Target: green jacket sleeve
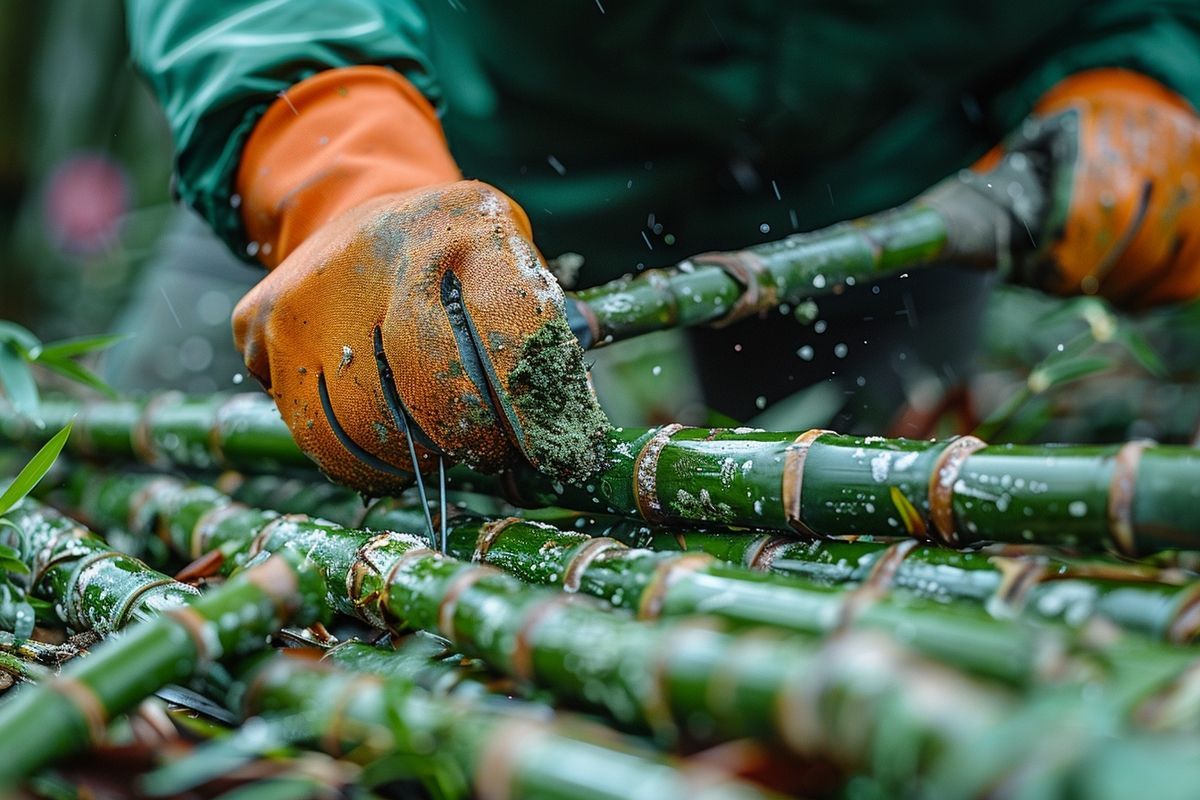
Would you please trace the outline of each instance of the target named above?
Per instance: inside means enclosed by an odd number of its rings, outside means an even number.
[[[991,110],[1001,130],[1012,130],[1032,109],[1042,94],[1069,75],[1092,68],[1119,67],[1134,70],[1154,78],[1183,96],[1200,110],[1200,3],[1195,0],[1094,0],[1083,4],[1064,28],[1036,45],[1027,63],[1035,65],[1018,80],[996,95]]]
[[[258,118],[282,90],[320,70],[360,64],[388,65],[402,72],[436,105],[441,100],[427,54],[428,25],[415,0],[126,0],[127,26],[134,63],[149,82],[165,111],[175,142],[176,190],[182,199],[197,210],[236,253],[244,256],[246,243],[234,190],[234,177],[243,144]]]

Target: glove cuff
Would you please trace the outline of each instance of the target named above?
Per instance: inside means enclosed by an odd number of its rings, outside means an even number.
[[[326,70],[289,88],[275,101],[253,130],[243,150],[235,184],[242,201],[242,218],[256,255],[269,269],[278,264],[315,230],[351,208],[377,196],[460,179],[461,175],[450,153],[433,107],[407,79],[390,69],[373,65]]]
[[[1119,68],[1097,68],[1073,74],[1061,80],[1040,97],[1034,108],[1034,113],[1040,115],[1050,115],[1084,103],[1095,105],[1121,100],[1133,100],[1140,104],[1161,103],[1174,108],[1195,113],[1194,109],[1185,98],[1171,90],[1155,79],[1141,73]]]

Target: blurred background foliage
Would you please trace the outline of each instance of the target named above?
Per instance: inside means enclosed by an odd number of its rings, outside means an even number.
[[[136,78],[128,61],[120,0],[57,0],[47,3],[4,2],[0,20],[0,57],[7,111],[0,118],[0,244],[3,248],[3,271],[0,275],[0,316],[37,330],[44,339],[99,332],[111,326],[170,212],[169,191],[170,144],[166,126],[151,94]]]
[[[241,360],[232,347],[228,318],[235,301],[260,273],[227,253],[191,213],[176,206],[170,196],[170,140],[160,110],[129,64],[120,0],[54,0],[36,4],[7,0],[0,7],[0,80],[9,104],[0,119],[0,318],[23,325],[44,341],[114,332],[128,335],[109,352],[86,359],[109,384],[127,394],[168,387],[194,393],[243,389]],[[985,317],[986,335],[970,376],[910,375],[892,417],[859,422],[874,428],[857,432],[923,437],[977,431],[993,441],[1109,441],[1141,437],[1177,442],[1193,440],[1200,417],[1200,305],[1135,315],[1120,314],[1094,299],[1062,301],[1002,286],[992,292]],[[614,421],[624,424],[677,420],[694,424],[755,424],[780,430],[837,425],[850,375],[824,381],[762,407],[753,419],[732,419],[704,406],[692,359],[680,354],[678,334],[665,334],[597,352],[594,380]],[[771,341],[785,370],[790,359],[812,359],[811,348]]]

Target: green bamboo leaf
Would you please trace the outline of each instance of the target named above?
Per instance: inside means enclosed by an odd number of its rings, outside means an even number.
[[[30,356],[37,360],[50,359],[65,359],[105,349],[129,338],[129,334],[105,334],[103,335],[71,338],[41,345],[30,350]]]
[[[12,322],[0,320],[0,341],[15,343],[21,352],[28,352],[40,346],[41,342],[34,334],[27,329]]]
[[[1167,368],[1157,353],[1143,336],[1129,325],[1122,325],[1116,332],[1114,338],[1134,359],[1141,367],[1155,377],[1164,377],[1167,373]]]
[[[114,400],[119,398],[118,393],[94,373],[82,365],[64,358],[50,357],[43,353],[35,362],[72,380],[102,393]]]
[[[29,574],[30,570],[27,564],[21,559],[20,554],[15,548],[9,547],[4,545],[0,545],[0,573],[19,574]],[[0,521],[0,523],[4,523],[20,532],[20,528],[10,521],[5,519]]]
[[[1111,368],[1114,360],[1105,356],[1087,356],[1054,363],[1046,363],[1031,372],[1027,382],[1030,390],[1035,394],[1040,394],[1053,388]]]
[[[10,584],[5,582],[0,584],[0,629],[9,631],[19,638],[28,638],[32,633],[36,618],[34,610],[26,600],[23,592]]]
[[[0,514],[6,513],[33,489],[51,467],[63,449],[74,423],[71,421],[53,436],[26,465],[0,496]]]
[[[306,776],[288,776],[261,780],[251,784],[234,789],[218,796],[219,800],[306,800],[329,793],[329,787],[314,779]]]
[[[15,343],[11,340],[0,344],[0,383],[13,407],[24,416],[31,417],[36,416],[39,400],[38,390],[27,362]]]

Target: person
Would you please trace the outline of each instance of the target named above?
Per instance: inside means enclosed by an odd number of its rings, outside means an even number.
[[[235,251],[261,261],[270,271],[233,311],[235,337],[251,373],[270,391],[300,446],[333,478],[373,494],[395,488],[440,457],[493,471],[521,458],[562,479],[578,477],[595,464],[601,425],[585,385],[582,354],[566,333],[561,292],[544,268],[542,254],[582,254],[585,285],[704,250],[731,249],[898,204],[968,165],[983,167],[1015,149],[1036,160],[1047,201],[1011,273],[1055,293],[1091,293],[1134,306],[1190,299],[1200,290],[1200,7],[1163,0],[1046,0],[1037,4],[919,0],[915,3],[645,2],[626,8],[610,3],[421,3],[410,0],[126,0],[133,58],[160,98],[175,136],[177,191]],[[821,301],[823,320],[807,329],[786,315],[693,335],[697,364],[715,403],[744,410],[750,385],[779,393],[826,377],[850,351],[858,358],[857,383],[888,389],[919,334],[924,361],[946,372],[969,346],[985,283],[971,273],[935,271]],[[824,357],[803,365],[790,354],[822,336]]]

